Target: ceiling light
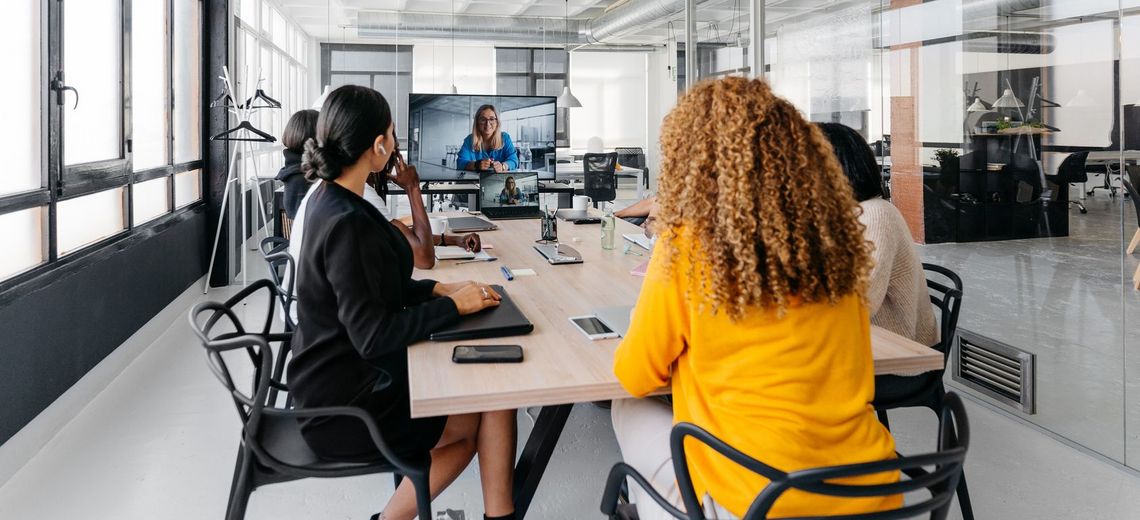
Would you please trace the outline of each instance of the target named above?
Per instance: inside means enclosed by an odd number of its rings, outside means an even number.
[[[1020,108],[1025,106],[1013,93],[1012,89],[1007,88],[1004,91],[1002,96],[993,103],[993,108]]]
[[[967,112],[985,112],[991,109],[987,108],[983,102],[981,102],[980,98],[975,97],[974,102],[967,108]]]
[[[569,82],[570,63],[569,62],[569,36],[568,13],[568,0],[565,0],[564,23],[564,29],[566,40],[565,48],[567,55],[567,75],[566,84],[562,92],[557,99],[557,105],[566,108],[575,108],[582,107],[581,102],[572,93],[570,89]]]

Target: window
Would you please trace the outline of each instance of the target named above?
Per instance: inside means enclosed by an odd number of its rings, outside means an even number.
[[[57,204],[58,236],[58,248],[61,255],[69,254],[83,247],[120,232],[126,228],[126,223],[124,201],[126,192],[125,188],[117,188],[62,201]]]
[[[8,100],[4,109],[6,123],[0,126],[0,141],[5,142],[6,154],[5,167],[0,170],[0,196],[31,190],[42,187],[41,160],[41,119],[39,39],[40,18],[36,2],[15,2],[6,6],[6,18],[10,26],[0,33],[0,48],[5,49],[4,60],[7,77],[0,84],[0,98]],[[0,260],[0,277],[4,277],[7,265],[4,260]]]
[[[168,76],[166,66],[136,67],[132,72],[131,90],[132,98],[133,170],[138,171],[168,164],[169,139],[168,126],[166,119],[166,108],[169,104]],[[133,1],[132,6],[132,58],[134,62],[150,64],[165,64],[168,51],[167,21],[165,3],[161,2]]]
[[[385,96],[391,106],[398,136],[405,130],[407,125],[404,112],[408,104],[408,97],[412,90],[412,46],[332,44],[322,44],[322,83],[334,89],[344,85],[358,85],[373,88]]]
[[[558,96],[566,85],[569,63],[569,53],[562,49],[495,48],[496,70],[496,94],[501,95],[542,96]],[[557,108],[556,139],[558,146],[568,146],[569,110],[565,108]]]
[[[63,62],[66,83],[76,89],[80,98],[64,106],[64,161],[67,166],[117,159],[123,157],[122,115],[123,99],[121,85],[123,76],[122,57],[122,13],[120,0],[88,0],[81,2],[67,2],[64,11],[64,29]]]
[[[45,262],[46,255],[43,232],[46,212],[46,205],[12,212],[0,215],[0,242],[4,248],[4,254],[0,255],[0,280]]]
[[[51,269],[60,258],[131,235],[133,228],[169,215],[176,199],[180,208],[202,199],[200,120],[201,0],[146,1],[87,0],[63,2],[16,2],[5,12],[12,27],[0,34],[8,71],[0,91],[9,101],[1,137],[10,147],[0,182],[0,291]]]

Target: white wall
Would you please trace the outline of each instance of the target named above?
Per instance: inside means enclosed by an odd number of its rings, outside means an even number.
[[[449,93],[453,80],[460,94],[490,95],[495,93],[495,48],[491,45],[454,45],[454,63],[458,64],[453,73],[452,46],[450,42],[414,44],[413,49],[413,93]]]
[[[647,55],[647,81],[646,148],[646,163],[650,173],[650,189],[655,192],[658,176],[661,171],[661,159],[660,136],[663,119],[676,104],[677,96],[677,86],[674,75],[670,69],[675,68],[676,55],[663,48]]]
[[[571,90],[584,106],[570,110],[570,148],[585,148],[588,138],[595,136],[601,137],[607,149],[622,146],[647,148],[647,69],[648,55],[644,52],[580,52],[571,54],[570,75]]]

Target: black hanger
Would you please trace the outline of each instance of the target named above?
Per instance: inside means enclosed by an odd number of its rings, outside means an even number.
[[[259,88],[255,92],[254,96],[246,100],[245,107],[250,109],[273,108],[281,108],[282,104],[278,101],[268,96],[263,89]],[[256,105],[254,104],[255,100],[260,100],[263,104]]]
[[[239,141],[262,142],[276,142],[277,138],[254,127],[247,121],[242,121],[238,126],[220,133],[211,137],[211,140],[220,141]],[[242,130],[248,131],[260,137],[259,138],[239,137],[232,136]]]
[[[211,108],[217,108],[219,107],[240,109],[244,107],[235,104],[232,96],[228,92],[224,92],[216,98],[210,105]]]

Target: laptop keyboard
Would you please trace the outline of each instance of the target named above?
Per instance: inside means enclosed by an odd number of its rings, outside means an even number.
[[[501,206],[503,207],[483,208],[483,213],[489,217],[494,218],[505,218],[520,217],[536,215],[540,215],[540,211],[535,206]]]

